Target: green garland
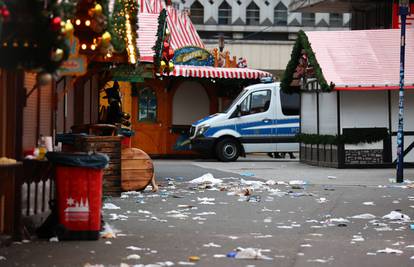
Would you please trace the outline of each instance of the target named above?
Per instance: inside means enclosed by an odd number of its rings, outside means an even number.
[[[348,133],[340,135],[329,135],[307,134],[298,134],[296,137],[297,141],[306,144],[319,144],[328,145],[349,144],[372,143],[377,142],[383,140],[389,136],[389,135],[386,129],[372,128],[374,129],[366,129],[359,131],[352,131],[352,133]]]
[[[286,70],[281,80],[281,88],[285,93],[289,93],[298,92],[298,89],[290,86],[293,79],[293,74],[294,74],[299,63],[299,59],[301,56],[302,49],[305,50],[307,56],[310,64],[315,70],[315,76],[320,86],[322,91],[328,92],[332,90],[334,86],[332,83],[329,85],[323,75],[322,70],[316,59],[316,57],[314,53],[307,37],[304,31],[300,30],[298,33],[298,37],[295,43],[291,54],[291,58],[287,65]]]
[[[132,32],[134,40],[137,38],[138,22],[138,10],[139,8],[138,1],[129,0],[115,0],[114,7],[112,15],[109,14],[109,0],[103,0],[102,2],[104,13],[108,19],[108,30],[111,35],[111,42],[116,52],[121,53],[125,51],[126,47],[125,43],[126,37],[126,29],[125,25],[126,21],[125,16],[125,9],[127,10],[130,17]]]
[[[156,71],[160,68],[162,48],[165,33],[166,25],[167,12],[166,9],[163,9],[160,14],[158,18],[158,19],[157,39],[155,44],[153,47],[154,52],[155,50],[154,59],[154,70],[156,70]]]

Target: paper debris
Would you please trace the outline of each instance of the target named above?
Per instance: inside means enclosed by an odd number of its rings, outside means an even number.
[[[53,237],[49,239],[49,242],[59,242],[58,237]]]
[[[216,215],[216,212],[203,212],[201,213],[200,213],[195,214],[199,216],[212,215]]]
[[[315,200],[319,203],[322,204],[322,203],[326,203],[327,201],[327,199],[323,197],[320,198]]]
[[[103,209],[115,210],[120,209],[121,209],[121,208],[111,203],[104,203]]]
[[[374,202],[363,202],[363,205],[370,206],[374,206],[375,205]]]
[[[6,257],[2,256],[0,256],[0,262],[2,260],[6,260]]]
[[[370,220],[376,218],[376,216],[368,213],[364,213],[366,214],[361,214],[353,216],[350,218],[357,219],[365,219]]]
[[[138,212],[138,213],[145,214],[153,214],[149,211],[139,209]]]
[[[289,180],[289,185],[306,185],[307,183],[306,181],[300,180],[291,180],[290,182]]]
[[[327,263],[334,260],[334,258],[332,257],[330,257],[326,259],[325,258],[319,259],[310,259],[306,261],[308,262],[323,263]]]
[[[352,240],[350,241],[355,242],[362,242],[366,240],[360,235],[354,235]]]
[[[396,220],[400,220],[406,222],[410,221],[410,217],[406,215],[396,211],[391,211],[389,214],[385,215],[382,217],[383,219]]]
[[[224,258],[227,256],[223,254],[214,254],[213,257],[216,258]]]
[[[221,179],[215,179],[211,173],[207,173],[202,176],[197,178],[190,181],[188,182],[190,183],[197,184],[201,184],[208,183],[214,185],[219,184],[223,182]]]
[[[188,262],[180,261],[179,260],[178,265],[195,265],[195,263],[193,262]]]
[[[312,247],[312,245],[310,244],[302,244],[299,246],[304,247]]]
[[[255,259],[268,260],[272,260],[272,258],[266,256],[261,254],[261,250],[260,249],[252,248],[248,248],[242,249],[244,248],[239,248],[239,250],[235,256],[236,259]]]
[[[276,185],[276,181],[272,180],[267,180],[265,183],[266,185],[271,186]]]
[[[334,176],[328,176],[328,179],[336,179],[338,177]]]
[[[100,233],[100,234],[102,238],[116,238],[116,236],[119,231],[112,228],[114,227],[111,226],[107,223],[106,222],[103,228],[105,229]]]
[[[106,241],[105,244],[110,245],[113,243],[110,241]]]
[[[129,260],[137,260],[141,258],[142,257],[137,254],[130,254],[132,255],[128,255],[126,259]]]
[[[377,249],[377,253],[393,254],[401,254],[404,252],[402,251],[397,249],[385,248],[386,249],[378,250]]]
[[[211,242],[207,244],[202,245],[204,246],[202,247],[217,247],[217,248],[221,247],[221,245],[216,244],[212,242]]]
[[[140,251],[144,250],[144,249],[137,247],[133,246],[129,246],[127,247],[126,248],[126,249],[134,251]]]

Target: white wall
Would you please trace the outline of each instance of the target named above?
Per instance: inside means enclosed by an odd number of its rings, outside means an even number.
[[[301,93],[301,133],[312,134],[316,134],[317,132],[317,119],[316,98],[316,94],[314,93]]]
[[[405,90],[404,99],[404,131],[414,131],[414,90]],[[398,127],[398,103],[399,99],[398,95],[398,91],[391,91],[391,115],[392,131],[397,133]],[[408,147],[414,140],[414,136],[404,136],[404,148]],[[393,160],[397,159],[396,158],[396,147],[397,142],[396,137],[392,137],[392,149]],[[404,157],[404,161],[410,162],[414,162],[414,152],[413,150]]]
[[[320,134],[331,135],[337,135],[337,92],[333,92],[329,93],[319,93],[319,119],[320,123],[319,130]]]
[[[340,113],[341,123],[341,128],[358,128],[381,127],[388,127],[388,106],[387,91],[341,91],[340,98],[341,109]]]
[[[209,98],[205,90],[199,82],[188,81],[182,83],[176,91],[173,98],[173,104],[172,125],[190,125],[196,121],[210,114]]]

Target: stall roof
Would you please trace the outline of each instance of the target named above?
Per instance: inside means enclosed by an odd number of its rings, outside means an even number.
[[[166,76],[175,76],[190,77],[201,78],[224,79],[259,79],[263,77],[267,77],[272,76],[270,73],[263,71],[253,69],[243,68],[219,68],[207,66],[195,66],[179,65],[175,65],[173,72],[163,74]]]
[[[164,7],[167,11],[167,24],[171,33],[170,38],[170,45],[174,50],[185,46],[194,46],[203,48],[205,47],[195,28],[186,12],[181,12],[170,6],[165,6],[165,2],[160,0],[139,0],[140,6],[140,12],[138,16],[138,22],[139,26],[138,35],[138,47],[140,54],[140,60],[144,62],[153,62],[153,58],[154,52],[152,48],[157,40],[158,16]]]
[[[335,84],[335,90],[387,90],[398,89],[399,82],[400,60],[400,30],[387,29],[387,30],[340,31],[316,32],[306,32],[308,39],[317,61],[322,69],[323,75],[329,85],[331,82]],[[410,89],[414,89],[414,30],[407,29],[406,37],[405,84],[405,88]]]

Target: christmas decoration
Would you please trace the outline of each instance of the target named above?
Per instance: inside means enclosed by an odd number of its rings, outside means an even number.
[[[158,71],[160,75],[165,72],[169,73],[174,70],[174,64],[172,60],[174,56],[174,50],[170,46],[170,33],[167,27],[166,18],[167,14],[165,9],[163,9],[160,14],[158,21],[159,25],[158,26],[157,36],[158,36],[155,46],[153,48],[155,52],[154,59],[154,70]]]
[[[303,56],[305,53],[308,63],[306,67],[310,66],[312,74],[317,80],[319,84],[322,91],[328,92],[332,90],[334,86],[333,84],[328,84],[322,73],[322,71],[317,61],[314,53],[307,37],[304,31],[300,30],[298,33],[298,37],[296,41],[291,54],[291,58],[286,68],[286,70],[281,80],[281,88],[285,93],[289,93],[296,92],[300,90],[299,86],[291,86],[293,79],[294,74],[297,70],[301,59],[304,60]]]

